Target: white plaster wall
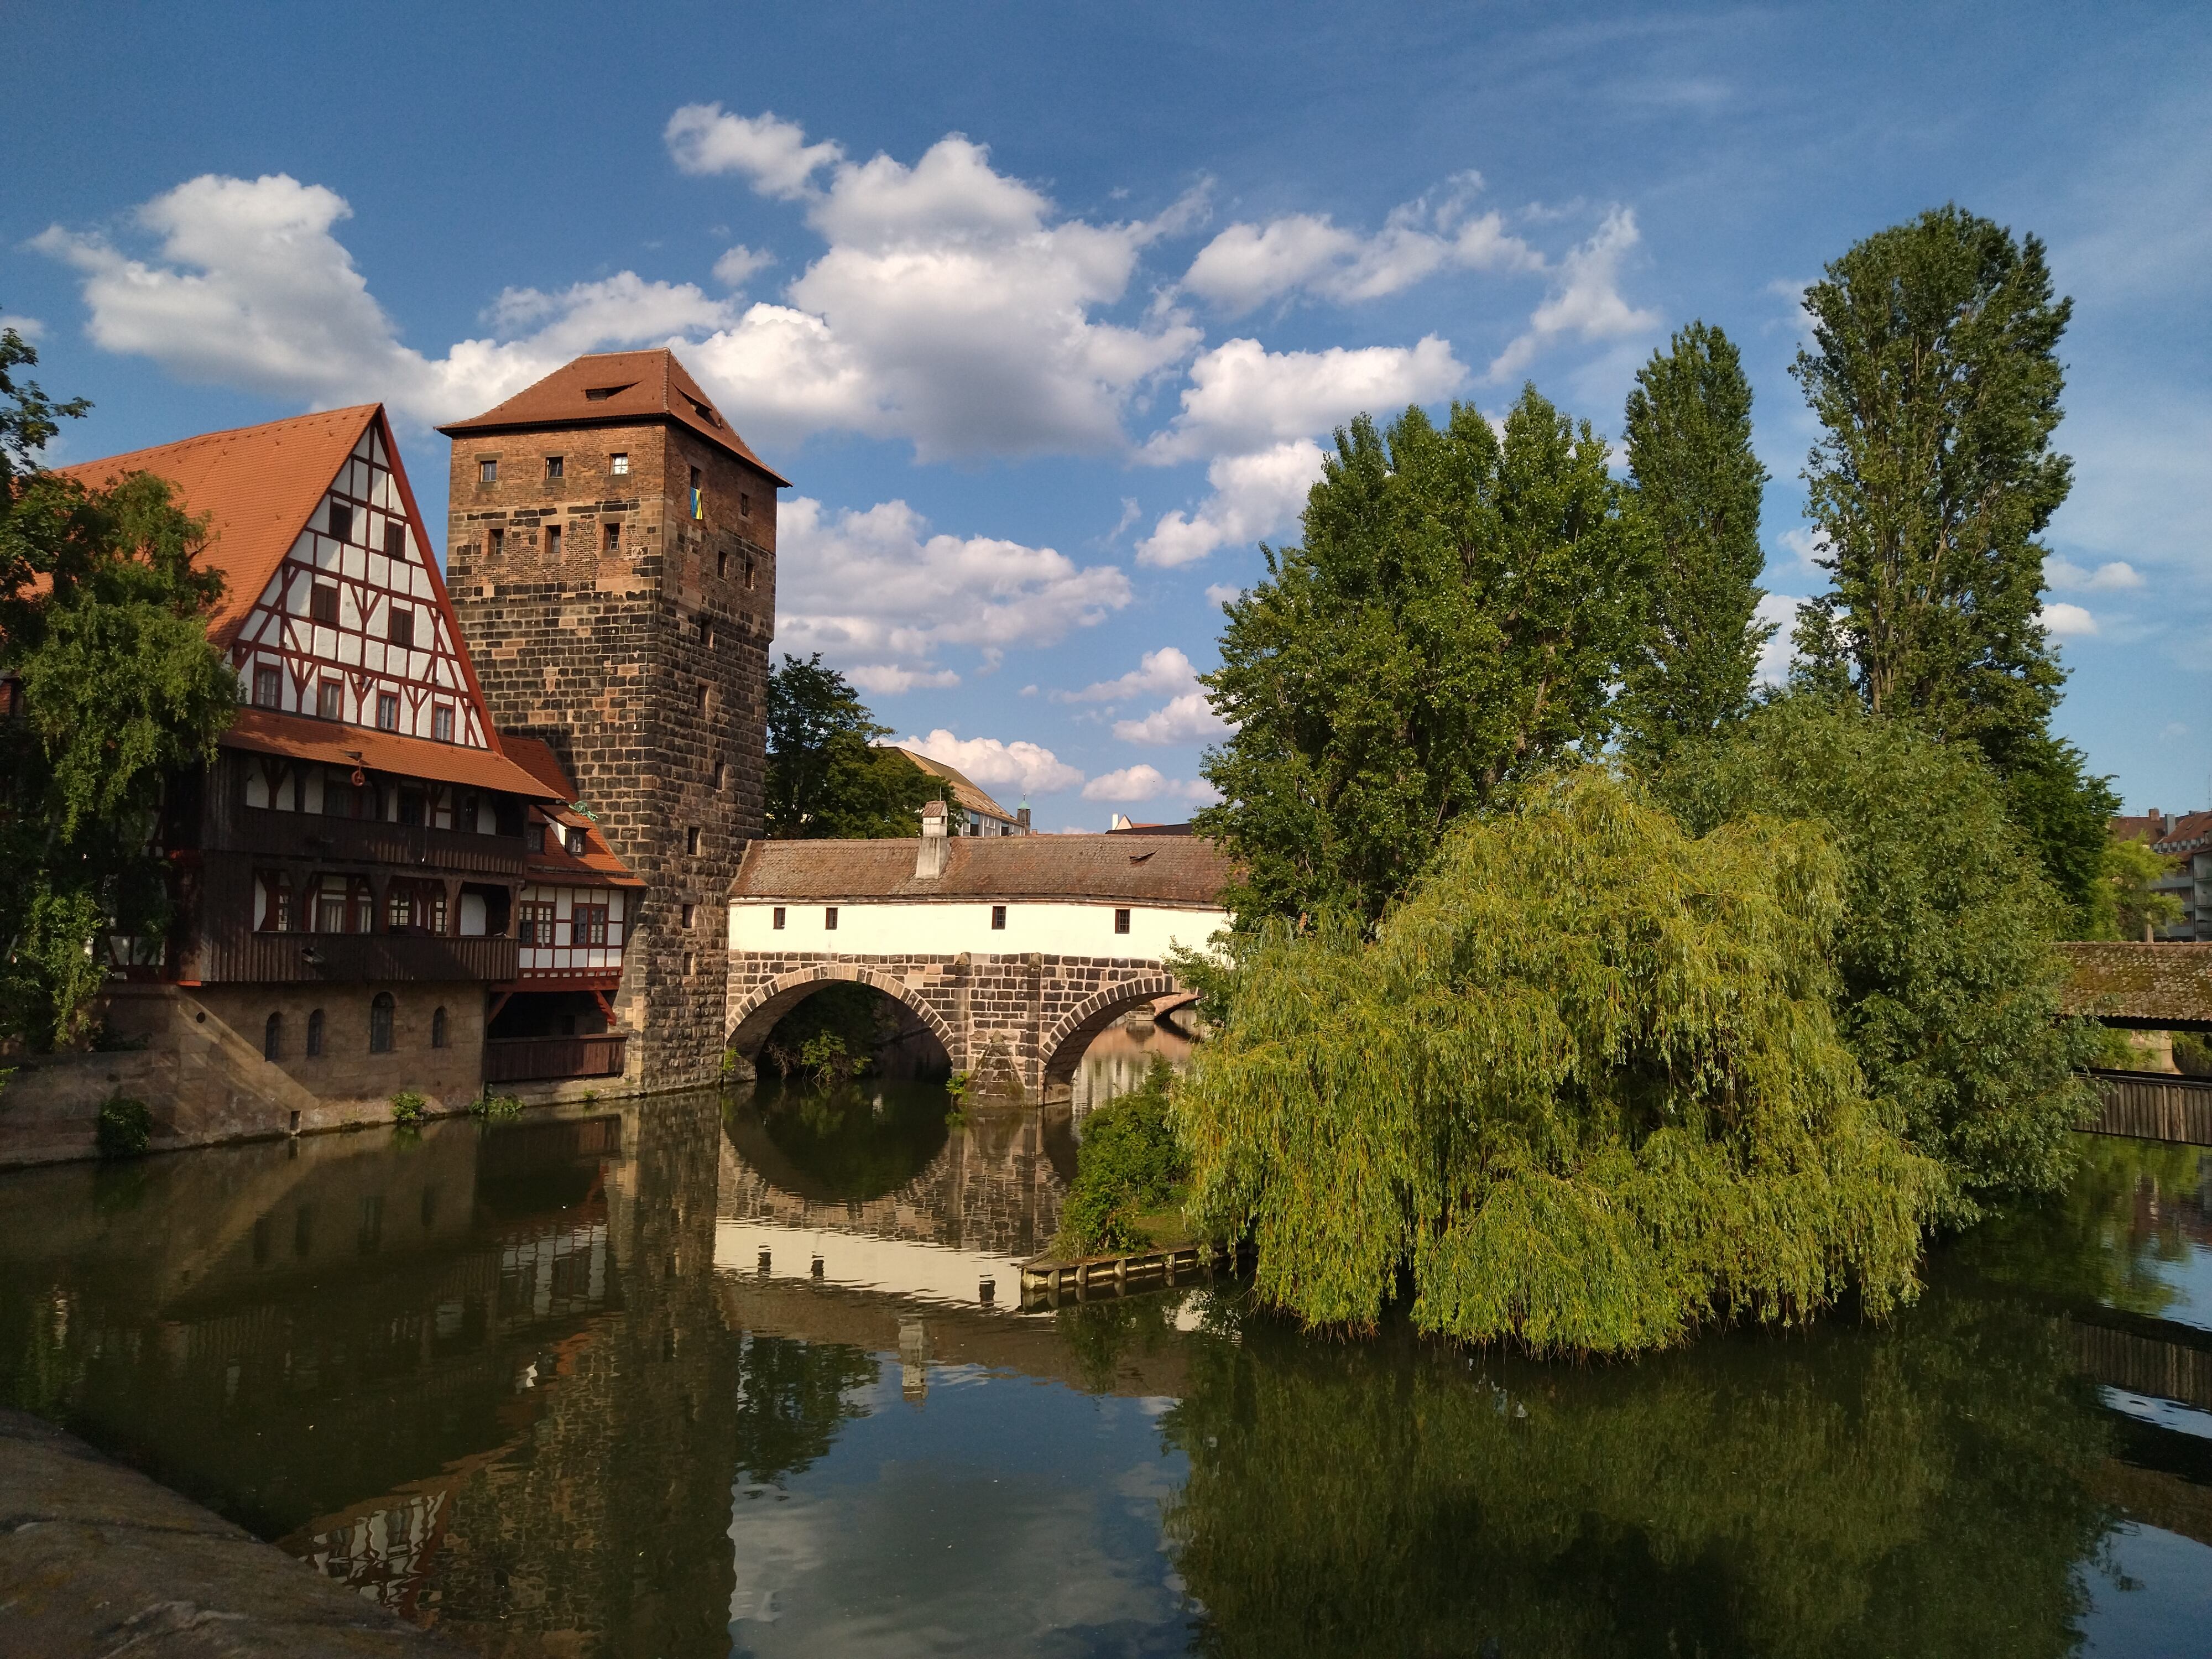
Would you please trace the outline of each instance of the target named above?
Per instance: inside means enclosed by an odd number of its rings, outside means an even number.
[[[842,902],[836,930],[825,929],[823,903],[785,902],[786,926],[781,932],[773,928],[774,903],[746,901],[730,906],[729,938],[732,949],[751,951],[800,951],[858,956],[914,954],[1021,953],[1160,959],[1174,946],[1203,950],[1214,932],[1229,925],[1224,908],[1131,906],[1130,933],[1114,932],[1114,902],[1008,902],[1006,928],[993,930],[991,903],[943,901]]]

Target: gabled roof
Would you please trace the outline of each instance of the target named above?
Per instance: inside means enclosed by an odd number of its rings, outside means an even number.
[[[210,434],[60,469],[63,474],[94,488],[102,488],[132,472],[153,472],[168,481],[179,504],[188,512],[210,517],[210,540],[199,564],[222,573],[226,586],[208,627],[212,641],[226,648],[378,410],[373,403]]]
[[[497,750],[473,748],[255,707],[240,708],[232,726],[222,736],[223,746],[348,769],[357,767],[429,781],[490,788],[535,799],[553,799],[555,792]]]
[[[1017,823],[1016,817],[954,768],[915,750],[895,745],[885,745],[905,758],[927,775],[942,779],[952,786],[952,793],[964,809],[1006,823]]]
[[[579,357],[484,413],[436,428],[447,436],[559,427],[588,427],[670,420],[758,469],[781,486],[790,483],[756,456],[670,349],[586,355]]]
[[[860,902],[872,900],[976,902],[1087,901],[1189,907],[1218,907],[1231,872],[1229,863],[1209,841],[1195,837],[1150,838],[1133,847],[1128,838],[1097,834],[949,838],[944,872],[935,880],[915,878],[919,839],[755,841],[749,845],[730,896],[735,900],[791,900]]]
[[[578,828],[585,831],[586,847],[580,856],[568,853],[564,837],[548,836],[543,850],[526,854],[526,871],[533,879],[583,884],[645,885],[614,853],[597,823],[570,805],[576,798],[574,785],[556,752],[541,738],[501,732],[499,741],[507,757],[550,791],[559,804],[546,802],[534,808],[546,821],[562,829]]]

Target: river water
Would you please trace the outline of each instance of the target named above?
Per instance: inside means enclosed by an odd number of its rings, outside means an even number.
[[[0,1176],[0,1396],[46,1414],[269,1538],[317,1570],[485,1655],[817,1654],[2154,1655],[2212,1652],[2212,1153],[2098,1139],[2067,1199],[1993,1223],[1936,1255],[1919,1304],[1879,1328],[1843,1316],[1802,1334],[1729,1333],[1638,1364],[1547,1364],[1420,1342],[1396,1328],[1362,1344],[1306,1339],[1253,1310],[1229,1283],[1024,1314],[1014,1265],[1049,1240],[1075,1141],[1066,1116],[977,1112],[949,1127],[940,1091],[892,1085],[832,1099],[770,1091],[742,1102],[678,1097],[501,1127],[449,1122]]]

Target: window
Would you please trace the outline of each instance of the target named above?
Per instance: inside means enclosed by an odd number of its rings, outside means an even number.
[[[289,932],[293,928],[293,897],[290,877],[288,873],[263,872],[260,879],[263,904],[260,923],[260,931]]]
[[[478,459],[478,482],[481,486],[496,483],[498,477],[498,459],[493,457],[484,457]]]
[[[1131,910],[1127,908],[1117,908],[1115,912],[1114,932],[1118,935],[1126,935],[1131,933]]]
[[[545,835],[546,826],[543,821],[532,819],[526,825],[525,834],[526,851],[540,854],[545,850]]]
[[[375,788],[362,774],[362,782],[355,783],[353,775],[331,770],[324,775],[323,811],[325,816],[375,820],[382,817],[380,799]]]
[[[283,1023],[282,1012],[272,1012],[265,1018],[264,1036],[264,1056],[266,1060],[276,1061],[283,1058]]]
[[[334,539],[344,544],[352,540],[353,511],[351,507],[343,503],[334,502],[330,505],[328,517],[328,534]]]
[[[696,905],[688,902],[682,905],[680,910],[680,925],[684,930],[689,930],[695,927],[696,913]]]
[[[824,913],[823,926],[825,931],[836,931],[838,927],[838,907],[825,907]]]
[[[755,586],[755,562],[752,556],[749,555],[745,558],[744,570],[744,580],[745,588],[750,592]]]
[[[454,826],[457,830],[474,834],[478,829],[479,805],[478,797],[472,792],[458,796],[454,807]]]
[[[584,856],[587,849],[587,838],[586,830],[580,826],[569,826],[566,832],[566,849],[570,856],[580,858]]]
[[[1003,905],[994,905],[991,913],[991,927],[994,931],[1004,931],[1006,926],[1007,908]]]
[[[394,559],[403,559],[406,556],[407,534],[404,524],[399,520],[386,520],[384,538],[384,551],[386,556]]]
[[[692,976],[695,971],[695,957],[693,953],[686,952],[684,958],[683,974],[686,978]]]
[[[685,852],[688,856],[697,856],[700,853],[702,831],[698,826],[687,827],[685,833]]]
[[[703,715],[708,709],[710,688],[708,684],[702,681],[698,687],[697,698],[698,711]]]
[[[307,1020],[304,1054],[308,1058],[320,1058],[324,1050],[325,1013],[321,1008],[312,1010]]]
[[[562,526],[558,524],[548,524],[544,529],[544,549],[546,557],[550,560],[557,560],[561,556],[562,549]]]
[[[427,792],[419,788],[402,787],[398,793],[397,806],[397,821],[403,825],[420,827],[427,824],[428,800]]]
[[[493,526],[488,529],[486,538],[486,551],[489,557],[497,558],[503,555],[506,532],[502,527]]]
[[[518,939],[526,945],[550,947],[555,944],[557,921],[557,906],[553,901],[525,901],[518,908]]]
[[[388,890],[386,903],[386,931],[396,933],[407,930],[414,925],[413,896],[404,884],[394,881]]]
[[[603,532],[604,550],[611,554],[620,550],[621,528],[617,521],[609,520],[604,522]]]
[[[703,520],[703,502],[702,476],[699,467],[690,468],[690,516],[695,520]]]
[[[716,573],[718,580],[726,578],[727,574],[728,555],[726,550],[720,550],[716,556]]]
[[[561,481],[564,476],[564,459],[562,455],[546,456],[544,463],[544,477],[548,483]]]
[[[266,708],[275,708],[280,707],[282,687],[282,672],[277,666],[258,664],[254,670],[252,686],[252,701],[255,706]]]
[[[415,637],[416,612],[414,607],[396,603],[392,606],[388,620],[387,630],[389,643],[401,647],[412,648]]]
[[[374,1054],[391,1053],[394,1048],[394,1000],[390,993],[378,993],[372,1001],[369,1021],[369,1051]]]
[[[615,453],[611,455],[609,460],[609,471],[611,476],[626,476],[629,471],[629,456],[624,453]]]
[[[438,741],[450,743],[453,740],[455,708],[450,704],[436,704],[433,710],[433,738]]]
[[[607,943],[608,907],[603,904],[580,904],[572,905],[570,928],[572,945],[579,946],[605,946]]]
[[[341,720],[343,715],[342,681],[335,678],[324,678],[319,684],[317,696],[317,714],[319,718],[332,720]]]
[[[379,692],[376,702],[376,725],[379,730],[397,731],[398,726],[399,698],[395,692]]]
[[[449,1045],[449,1032],[447,1010],[442,1006],[434,1008],[431,1025],[431,1047],[441,1050]],[[423,1206],[424,1224],[428,1225],[434,1211],[431,1193],[426,1189]]]
[[[310,615],[312,622],[326,626],[337,626],[339,622],[339,593],[335,584],[317,582],[313,585],[310,598]]]
[[[739,509],[741,517],[750,518],[750,502],[749,494],[741,492],[739,495]]]
[[[712,779],[712,787],[719,793],[725,787],[726,767],[724,761],[718,758],[714,766]]]
[[[779,931],[784,930],[786,926],[786,907],[778,906],[773,908],[771,926],[773,930]]]

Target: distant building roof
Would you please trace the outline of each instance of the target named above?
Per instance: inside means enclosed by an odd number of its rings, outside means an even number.
[[[2064,1012],[2118,1024],[2156,1029],[2203,1027],[2212,1021],[2212,944],[2108,942],[2061,942],[2057,946],[2072,969],[2061,995]]]
[[[1194,833],[1189,822],[1172,823],[1139,823],[1117,815],[1115,823],[1104,833],[1121,836],[1186,836]]]
[[[736,900],[868,901],[1117,901],[1152,905],[1218,908],[1232,870],[1211,842],[1195,837],[1166,839],[1135,850],[1127,840],[1100,834],[950,838],[944,872],[935,879],[916,879],[918,840],[822,841],[756,841],[748,848],[730,896]]]
[[[669,420],[750,464],[781,486],[790,482],[761,462],[670,349],[655,349],[581,356],[484,413],[437,428],[446,436],[567,426],[634,425],[647,421]]]
[[[955,768],[915,750],[896,745],[884,745],[909,761],[926,774],[950,782],[955,798],[965,810],[1008,823],[1018,823],[1017,817]]]
[[[255,707],[241,708],[222,740],[225,746],[351,769],[356,767],[426,780],[495,789],[536,799],[555,799],[558,793],[496,750],[478,749]]]

